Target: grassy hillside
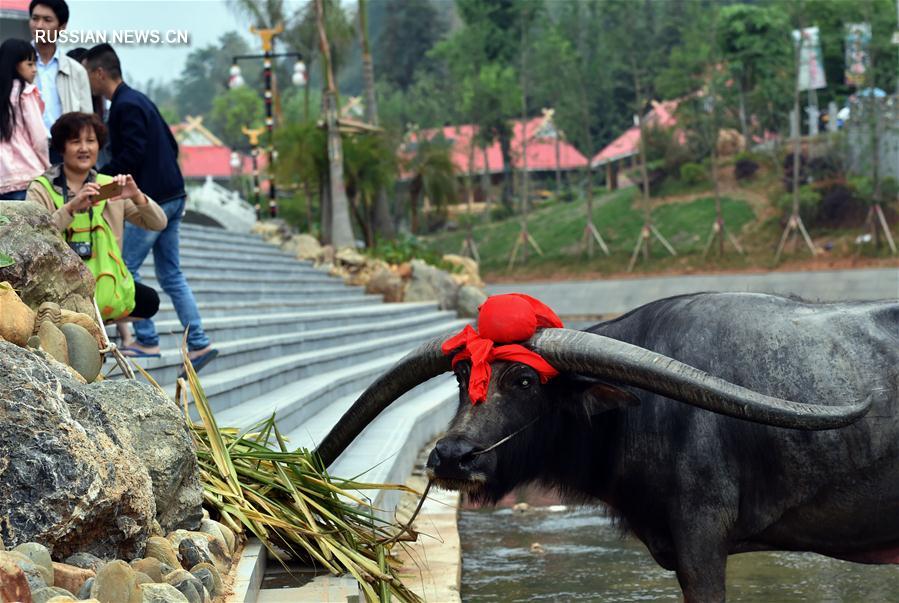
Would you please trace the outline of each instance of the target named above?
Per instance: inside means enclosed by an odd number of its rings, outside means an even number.
[[[596,246],[593,259],[588,259],[581,245],[585,220],[584,201],[549,203],[532,212],[528,220],[528,230],[545,253],[540,257],[530,248],[527,264],[518,263],[511,269],[507,268],[510,254],[521,227],[519,217],[489,223],[484,216],[475,216],[474,237],[480,253],[482,273],[491,281],[598,276],[625,273],[643,223],[642,201],[636,189],[632,188],[600,196],[594,203],[593,220],[611,250],[608,258]],[[716,214],[711,190],[651,199],[651,215],[656,227],[676,249],[678,256],[673,257],[654,239],[650,261],[638,260],[634,274],[772,269],[774,252],[782,231],[783,212],[770,200],[781,194],[777,177],[759,178],[744,188],[731,181],[722,188],[722,205],[725,222],[746,250],[746,255],[739,255],[728,242],[724,256],[718,257],[716,245],[705,259],[702,254]],[[854,241],[864,228],[861,224],[834,230],[812,229],[811,234],[817,246],[830,249],[813,259],[805,246],[788,247],[780,266],[794,269],[866,264],[899,265],[884,246],[878,254],[870,244],[860,251]],[[455,231],[436,234],[425,239],[427,245],[440,253],[459,253],[465,237],[464,227]]]

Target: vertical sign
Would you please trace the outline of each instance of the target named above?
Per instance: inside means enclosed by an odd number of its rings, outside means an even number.
[[[826,81],[823,63],[823,56],[820,44],[818,27],[807,27],[801,31],[802,40],[800,55],[799,89],[805,91],[826,88]],[[793,30],[794,43],[799,44],[800,34],[799,30]]]
[[[861,87],[865,85],[865,76],[870,67],[870,59],[869,50],[871,39],[871,26],[867,23],[851,23],[846,25],[845,50],[845,83],[850,86]]]

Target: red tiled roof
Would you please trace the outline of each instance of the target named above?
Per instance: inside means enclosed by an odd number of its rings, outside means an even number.
[[[233,171],[230,165],[231,155],[231,149],[223,146],[187,146],[181,145],[179,149],[179,161],[184,178],[200,179],[210,176],[214,178],[228,178],[232,176]],[[241,174],[252,175],[252,158],[241,154],[243,164]],[[258,161],[258,167],[261,172],[267,165],[267,155],[260,153]]]
[[[214,178],[226,178],[232,176],[232,169],[230,165],[231,150],[227,147],[205,146],[181,146],[179,155],[183,176],[187,178],[204,178],[210,175]]]
[[[591,163],[594,167],[634,155],[639,152],[640,130],[635,125],[627,130],[604,148],[591,159]],[[677,121],[674,115],[679,103],[678,99],[669,101],[653,102],[653,108],[644,118],[645,126],[653,127],[670,128],[676,126]],[[679,133],[679,139],[683,139],[683,133]]]
[[[527,131],[527,171],[554,171],[556,167],[556,142],[554,138],[535,138],[544,120],[541,116],[529,120],[523,130],[521,120],[515,121],[511,149],[514,169],[523,169],[522,144],[523,133]],[[477,133],[476,126],[466,124],[457,126],[447,126],[441,129],[427,129],[411,136],[413,142],[420,137],[430,139],[442,134],[444,138],[452,142],[452,157],[457,173],[466,174],[469,168],[469,155],[472,139]],[[585,166],[587,159],[571,144],[563,140],[559,144],[559,167],[563,170],[575,169]],[[498,140],[486,149],[487,169],[489,173],[501,173],[503,168],[502,153]],[[484,149],[475,146],[473,161],[473,173],[483,173],[485,169]]]
[[[30,0],[3,0],[0,6],[0,10],[5,12],[10,11],[23,12],[27,15],[29,11]]]

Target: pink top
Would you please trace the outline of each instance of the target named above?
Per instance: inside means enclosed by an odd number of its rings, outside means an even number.
[[[0,141],[0,199],[3,193],[26,189],[32,180],[42,174],[49,168],[48,143],[48,134],[42,118],[44,104],[37,88],[34,84],[28,84],[19,98],[20,81],[16,80],[13,84],[10,99],[16,119],[12,135],[9,141]]]

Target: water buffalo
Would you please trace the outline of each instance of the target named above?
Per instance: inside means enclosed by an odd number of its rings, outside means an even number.
[[[817,304],[762,294],[704,293],[661,299],[584,331],[541,329],[526,343],[561,373],[543,384],[532,367],[516,362],[494,361],[485,403],[472,404],[467,397],[469,362],[456,363],[461,395],[457,414],[429,456],[428,470],[437,485],[464,491],[474,500],[494,502],[517,485],[531,482],[553,487],[574,501],[605,503],[644,544],[661,567],[675,571],[686,601],[724,601],[726,560],[729,554],[763,550],[810,551],[841,559],[867,563],[899,563],[899,301]],[[451,368],[438,338],[421,346],[373,384],[339,422],[317,450],[329,464],[377,413],[410,388]]]

